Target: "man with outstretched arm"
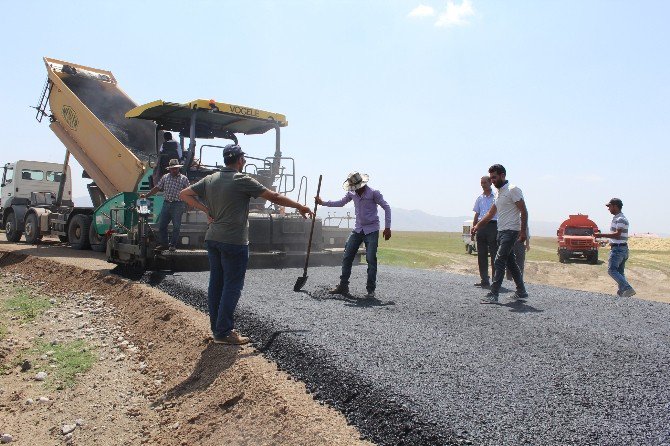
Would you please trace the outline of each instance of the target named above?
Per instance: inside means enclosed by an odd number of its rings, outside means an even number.
[[[494,275],[490,291],[480,303],[488,304],[497,303],[501,286],[504,278],[506,267],[509,269],[516,286],[515,299],[524,299],[528,297],[521,272],[517,263],[513,248],[517,240],[525,242],[527,235],[528,214],[521,189],[509,183],[506,177],[506,170],[501,164],[495,164],[488,169],[491,181],[497,190],[496,199],[488,212],[472,229],[473,234],[480,230],[497,214],[498,218],[497,238],[498,248],[494,264]]]
[[[210,276],[208,292],[208,305],[211,329],[215,343],[236,345],[249,343],[249,338],[240,335],[234,328],[234,312],[242,292],[249,256],[248,224],[249,204],[251,198],[261,197],[281,206],[296,208],[303,217],[312,216],[312,211],[307,207],[283,195],[268,189],[242,171],[246,163],[245,154],[238,144],[229,144],[223,150],[224,167],[219,171],[204,178],[181,192],[180,199],[195,208],[207,213],[210,224],[205,237],[210,266]]]
[[[335,201],[323,201],[319,196],[315,197],[317,203],[327,207],[341,207],[353,200],[355,208],[355,228],[351,233],[345,245],[345,250],[342,263],[342,271],[339,285],[328,292],[334,294],[349,295],[349,282],[354,258],[361,244],[365,243],[367,267],[366,298],[374,298],[376,287],[377,263],[377,254],[380,224],[377,206],[381,206],[385,212],[385,228],[382,236],[388,241],[391,237],[391,210],[380,191],[370,188],[367,184],[370,176],[357,172],[352,172],[342,186],[348,192],[342,199]]]
[[[622,212],[623,203],[621,199],[617,198],[613,198],[605,205],[613,216],[610,229],[612,233],[594,233],[595,237],[602,238],[609,238],[611,251],[608,262],[608,274],[617,282],[618,288],[617,295],[621,297],[631,297],[637,293],[628,282],[624,274],[625,264],[629,257],[628,243],[628,237],[629,221]]]

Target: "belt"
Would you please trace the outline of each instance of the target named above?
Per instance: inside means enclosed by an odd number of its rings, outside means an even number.
[[[490,224],[496,224],[497,226],[497,220],[491,220],[487,223]]]
[[[611,247],[615,247],[626,246],[627,248],[628,244],[626,243],[620,243],[614,244],[616,243],[611,243],[610,245]]]

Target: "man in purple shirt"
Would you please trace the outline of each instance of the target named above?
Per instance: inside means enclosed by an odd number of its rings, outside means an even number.
[[[366,298],[374,298],[376,286],[377,260],[377,253],[380,224],[377,209],[378,204],[385,210],[385,227],[383,234],[385,240],[389,240],[391,236],[391,209],[379,191],[373,189],[366,185],[369,180],[369,175],[352,172],[342,186],[348,192],[342,199],[335,201],[323,201],[319,196],[315,197],[318,204],[329,207],[341,207],[353,200],[355,208],[355,227],[346,242],[339,285],[330,291],[331,294],[338,294],[347,295],[349,291],[349,280],[351,273],[353,261],[361,243],[365,243],[366,251],[367,271]]]

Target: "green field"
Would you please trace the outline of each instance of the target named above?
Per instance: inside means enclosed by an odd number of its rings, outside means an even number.
[[[378,260],[382,264],[418,268],[431,268],[463,262],[476,256],[467,254],[461,233],[437,232],[412,232],[394,231],[390,241],[379,240]],[[659,270],[670,273],[670,240],[666,239],[631,240],[631,255],[629,266],[639,266]],[[545,261],[558,262],[556,237],[531,237],[531,249],[527,254],[527,261]],[[607,260],[608,248],[601,248],[600,260]]]

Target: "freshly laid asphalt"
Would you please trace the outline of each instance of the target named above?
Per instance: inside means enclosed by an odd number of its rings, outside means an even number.
[[[311,268],[303,292],[293,292],[293,285],[303,270],[249,270],[238,309],[237,326],[262,352],[295,377],[304,381],[315,398],[340,409],[364,436],[381,445],[431,445],[454,444],[500,445],[670,445],[670,305],[539,285],[527,285],[531,297],[524,303],[512,301],[513,286],[502,292],[499,305],[480,305],[483,291],[473,286],[476,277],[441,272],[387,267],[380,267],[376,299],[364,299],[365,265],[353,268],[351,297],[327,295],[326,288],[337,283],[339,268]],[[206,312],[207,273],[150,273],[143,280]]]

